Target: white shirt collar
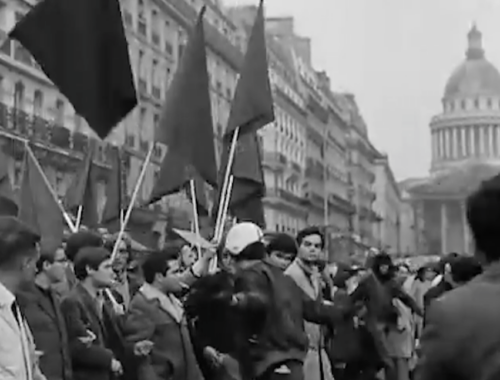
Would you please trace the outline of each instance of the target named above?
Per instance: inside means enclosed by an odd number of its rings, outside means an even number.
[[[0,282],[0,307],[11,307],[11,306],[16,299],[13,293],[9,290]]]

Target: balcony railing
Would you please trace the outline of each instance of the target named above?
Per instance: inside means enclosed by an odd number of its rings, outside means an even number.
[[[9,143],[5,146],[16,159],[21,159],[23,154],[24,149],[22,143],[23,140],[30,141],[38,147],[42,148],[46,151],[65,156],[76,162],[80,160],[85,152],[87,152],[91,144],[96,147],[94,160],[96,164],[102,167],[109,167],[111,160],[111,146],[107,143],[96,139],[90,138],[86,135],[79,132],[74,132],[63,126],[55,124],[38,115],[31,115],[22,110],[16,109],[0,102],[0,134],[9,139]],[[61,170],[73,170],[71,165],[67,166],[66,160],[54,159],[52,161],[54,165],[59,166]]]
[[[282,154],[277,152],[273,152],[265,151],[263,156],[264,160],[264,165],[266,165],[269,167],[274,168],[272,169],[282,168],[286,165],[287,161],[286,157]]]

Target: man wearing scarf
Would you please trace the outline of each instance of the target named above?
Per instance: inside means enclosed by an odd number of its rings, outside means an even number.
[[[202,380],[203,378],[194,353],[182,303],[174,294],[180,288],[180,269],[177,249],[173,248],[165,251],[152,253],[146,259],[142,267],[145,282],[132,299],[126,319],[124,329],[126,340],[135,346],[134,352],[139,358],[138,378],[142,380],[158,380],[162,379],[179,380]]]

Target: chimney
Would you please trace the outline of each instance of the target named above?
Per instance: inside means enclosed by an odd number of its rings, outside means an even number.
[[[320,71],[322,72],[316,72],[317,77],[321,87],[327,90],[329,90],[331,89],[331,85],[329,76],[328,75],[325,71]]]
[[[273,17],[269,18],[266,18],[266,31],[269,33],[278,37],[283,37],[288,38],[294,36],[295,32],[294,26],[295,26],[293,17]]]

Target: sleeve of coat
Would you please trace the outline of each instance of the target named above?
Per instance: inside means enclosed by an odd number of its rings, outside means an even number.
[[[341,320],[353,310],[350,303],[343,303],[341,304],[328,302],[327,303],[319,299],[316,300],[309,297],[293,280],[291,286],[293,286],[297,289],[296,292],[302,301],[303,317],[308,322],[333,326],[333,325]]]
[[[150,318],[146,309],[136,302],[132,300],[128,311],[124,320],[124,337],[127,343],[132,347],[138,342],[145,340],[152,340],[154,334],[155,328],[154,322]],[[138,378],[142,380],[160,380],[157,375],[148,356],[143,358],[138,358],[137,367]]]
[[[236,293],[235,295],[238,301],[238,307],[242,309],[258,311],[266,311],[270,306],[272,299],[270,285],[268,278],[260,271],[253,269],[248,269],[239,275],[235,283],[235,289]]]
[[[66,324],[69,347],[71,358],[73,363],[90,368],[103,369],[110,370],[112,360],[114,356],[111,350],[93,344],[87,345],[81,342],[79,338],[84,337],[87,329],[83,321],[80,306],[78,302],[71,298],[65,298],[61,304],[61,308]]]
[[[452,373],[453,345],[447,332],[448,328],[451,324],[447,315],[448,313],[446,305],[442,300],[436,300],[432,305],[426,317],[426,324],[420,341],[419,354],[419,358],[415,372],[415,380],[439,380],[451,378]]]

